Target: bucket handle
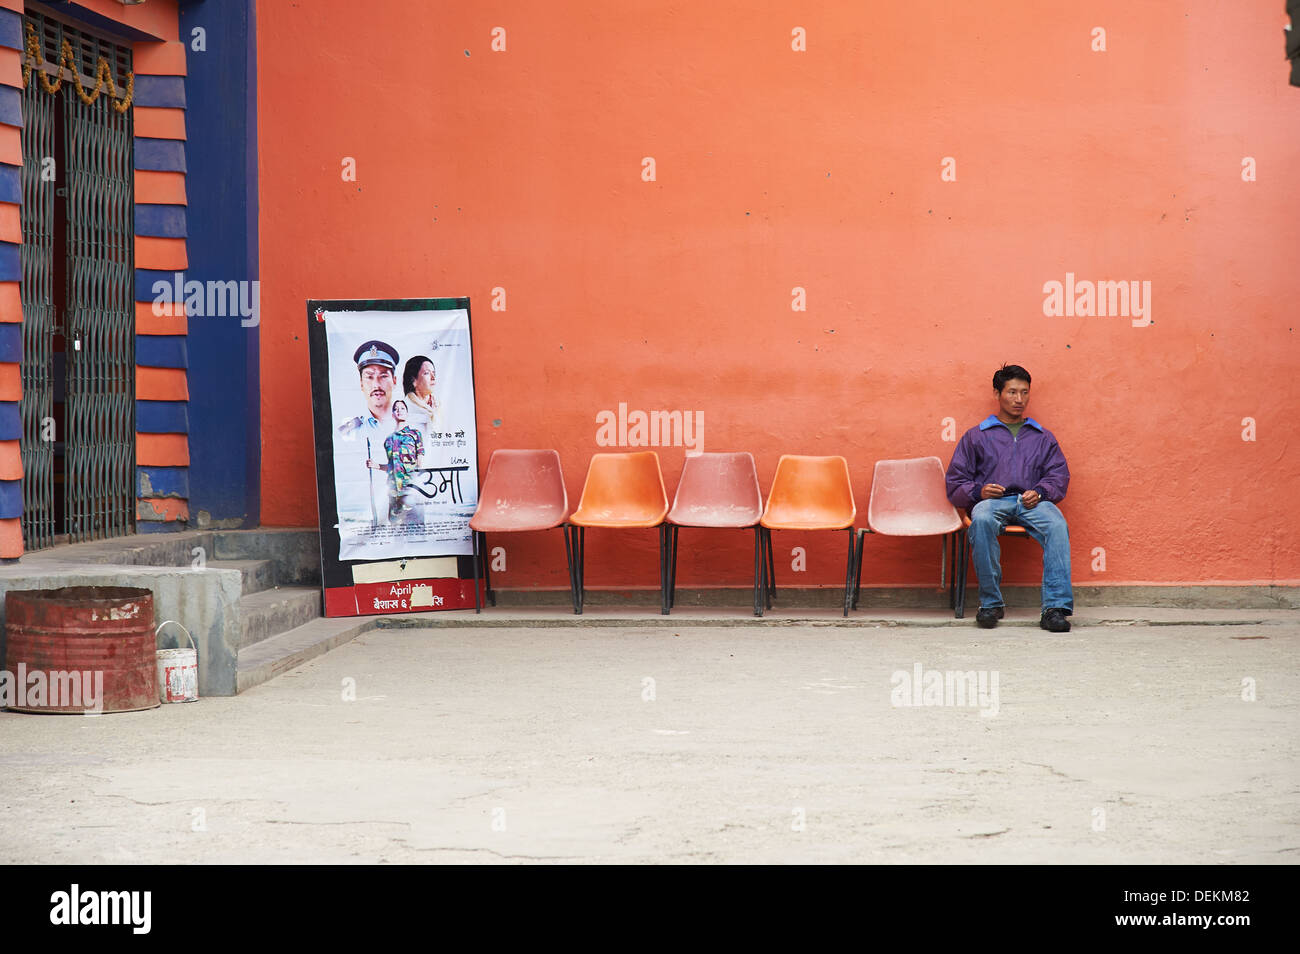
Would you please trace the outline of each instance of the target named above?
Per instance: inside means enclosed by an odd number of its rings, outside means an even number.
[[[157,638],[163,627],[169,624],[169,623],[179,627],[191,643],[191,648],[197,652],[197,648],[194,639],[184,625],[174,620],[168,619],[159,624],[155,631],[155,647],[157,642]]]

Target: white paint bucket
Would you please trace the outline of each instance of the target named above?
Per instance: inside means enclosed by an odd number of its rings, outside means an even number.
[[[155,631],[155,639],[165,625],[171,624],[180,628],[190,642],[190,648],[156,650],[157,685],[160,703],[174,703],[198,701],[197,651],[193,638],[181,623],[166,619]]]

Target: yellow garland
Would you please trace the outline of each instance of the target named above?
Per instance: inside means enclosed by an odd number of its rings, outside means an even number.
[[[114,110],[123,115],[131,106],[134,92],[134,76],[132,72],[127,72],[124,96],[120,97],[113,78],[111,66],[103,56],[98,58],[95,76],[96,82],[92,92],[87,93],[82,83],[76,56],[69,41],[63,39],[59,64],[60,72],[52,81],[44,71],[38,71],[39,82],[46,92],[52,95],[60,90],[64,81],[62,71],[66,67],[72,74],[77,94],[84,105],[91,105],[98,99],[106,82]],[[45,65],[45,61],[38,36],[33,25],[28,22],[27,29],[26,57],[23,64],[23,86],[27,85],[34,67]]]

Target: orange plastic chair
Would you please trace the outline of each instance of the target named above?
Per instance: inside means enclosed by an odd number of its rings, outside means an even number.
[[[876,461],[868,506],[867,527],[859,530],[857,544],[857,574],[852,605],[855,610],[859,602],[865,536],[869,533],[892,536],[925,536],[942,535],[940,587],[945,585],[945,571],[949,550],[956,546],[955,536],[962,526],[956,508],[947,500],[944,467],[939,457],[924,458]],[[950,585],[950,607],[955,608],[955,587]]]
[[[486,533],[535,531],[563,527],[569,511],[567,494],[558,452],[554,450],[532,450],[498,449],[491,454],[476,510],[469,524],[472,532],[475,581],[476,613],[481,611],[482,600],[478,584],[481,558],[487,601],[495,606],[495,595],[492,589],[487,560]],[[573,583],[573,563],[566,529],[564,535],[571,590]]]
[[[686,457],[672,507],[667,516],[666,533],[670,554],[660,554],[668,567],[667,582],[663,592],[662,613],[667,616],[675,602],[678,535],[681,527],[755,529],[755,568],[754,601],[755,615],[761,615],[762,535],[758,525],[763,511],[763,501],[752,454],[742,453],[705,453]]]
[[[962,532],[959,534],[960,538],[954,571],[955,600],[953,605],[955,618],[963,619],[964,613],[968,575],[971,558],[971,548],[967,532],[972,522],[968,513],[962,513],[961,518]],[[1025,527],[1017,524],[1009,524],[1004,527],[999,535],[1028,540],[1032,540]]]
[[[599,453],[592,456],[585,484],[578,506],[568,520],[574,568],[573,585],[575,615],[582,613],[585,600],[585,530],[589,527],[622,529],[660,527],[660,582],[661,594],[666,582],[666,572],[663,521],[669,509],[657,452],[646,451],[626,453]]]
[[[837,456],[826,457],[783,455],[779,460],[761,523],[768,558],[763,572],[768,608],[775,594],[774,566],[771,530],[849,530],[844,603],[844,616],[848,615],[853,589],[855,554],[854,524],[856,512],[848,466],[845,458]]]

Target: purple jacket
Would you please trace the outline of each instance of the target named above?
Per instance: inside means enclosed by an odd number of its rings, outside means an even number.
[[[1065,458],[1054,436],[1032,418],[1025,418],[1017,437],[1013,438],[1010,429],[993,414],[975,427],[970,429],[960,439],[946,473],[947,498],[956,506],[968,510],[980,500],[981,487],[990,483],[1000,484],[1010,491],[1035,490],[1045,499],[1057,504],[1063,499],[1068,487],[1070,476]]]

